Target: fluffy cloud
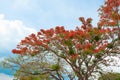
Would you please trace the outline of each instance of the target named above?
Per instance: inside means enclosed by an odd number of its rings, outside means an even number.
[[[32,33],[36,33],[36,30],[32,28],[26,26],[22,21],[18,20],[9,20],[5,19],[3,14],[0,14],[0,48],[5,49],[9,49],[14,46],[15,48],[15,46],[19,41],[20,43],[20,40],[24,38],[26,36]]]
[[[0,79],[3,80],[13,80],[13,77],[2,73],[0,73]]]

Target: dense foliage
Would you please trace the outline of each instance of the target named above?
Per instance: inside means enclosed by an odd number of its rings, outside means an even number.
[[[101,75],[98,80],[120,80],[120,73],[113,73],[107,72],[109,73],[103,74]]]

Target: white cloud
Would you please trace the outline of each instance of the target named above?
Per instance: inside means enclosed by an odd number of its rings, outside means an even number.
[[[13,77],[5,74],[4,73],[0,73],[0,80],[13,80]]]
[[[18,42],[20,42],[21,39],[24,39],[24,37],[32,33],[36,33],[36,30],[32,28],[26,26],[22,21],[18,20],[10,20],[4,19],[4,15],[2,14],[0,14],[0,48],[6,49],[10,49],[11,46],[14,46],[15,47]]]
[[[4,17],[4,15],[2,14],[0,14],[0,19],[1,21]]]

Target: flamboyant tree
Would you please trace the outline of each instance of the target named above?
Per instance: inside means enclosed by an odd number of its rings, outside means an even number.
[[[119,27],[120,17],[120,10],[119,12],[120,6],[120,0],[106,0],[104,4],[104,5],[99,8],[100,14],[100,21],[99,25],[102,26],[115,26]]]
[[[34,56],[35,55],[44,53],[48,55],[52,54],[58,58],[59,59],[59,63],[57,64],[57,68],[62,67],[60,63],[59,65],[60,62],[65,63],[67,64],[66,68],[70,68],[74,73],[75,78],[79,80],[87,80],[92,76],[95,71],[96,73],[98,68],[99,69],[100,64],[103,63],[105,64],[105,59],[109,53],[110,53],[112,48],[113,48],[110,42],[108,41],[113,38],[111,36],[115,34],[114,31],[115,33],[116,28],[114,29],[105,28],[101,27],[102,28],[97,27],[93,27],[91,23],[92,19],[90,18],[89,18],[86,20],[82,17],[79,18],[83,25],[80,27],[76,27],[76,29],[74,30],[65,30],[63,26],[59,27],[58,25],[56,28],[53,28],[46,30],[41,29],[37,34],[32,34],[30,35],[20,42],[20,43],[17,47],[17,49],[13,49],[12,52],[18,54],[23,55],[27,55],[29,54]],[[56,69],[56,65],[55,64],[55,68],[47,69],[47,72],[49,72],[51,77],[57,80],[63,80],[64,78],[63,74],[60,73],[62,72],[58,69]],[[56,72],[60,75],[58,75],[54,72]],[[51,75],[55,75],[54,77]],[[49,57],[48,58],[50,61]],[[64,75],[66,75],[65,73]],[[112,35],[109,35],[110,34]]]
[[[110,26],[108,27],[112,26],[113,28],[113,26],[118,28],[118,31],[119,33],[117,34],[120,39],[120,28],[119,24],[120,26],[120,10],[119,12],[120,8],[120,0],[106,0],[106,1],[103,6],[102,5],[99,9],[100,13],[100,19],[99,26]]]
[[[116,29],[115,32],[116,33],[112,36],[110,37],[112,37],[111,44],[113,48],[111,49],[115,52],[112,53],[117,52],[115,53],[120,53],[119,51],[120,41],[119,42],[120,38],[120,0],[106,0],[103,6],[100,7],[98,11],[99,11],[100,16],[100,20],[98,24],[99,27],[104,26],[105,27],[109,27],[110,29],[114,29],[112,28]],[[110,33],[109,35],[111,35]]]
[[[110,56],[114,56],[118,54],[119,54],[120,49],[119,48],[120,41],[119,35],[120,31],[119,26],[120,14],[119,12],[120,0],[106,0],[104,5],[99,9],[100,13],[100,21],[98,24],[98,26],[94,27],[91,23],[92,19],[91,18],[85,19],[82,17],[78,18],[82,23],[82,25],[78,27],[77,26],[75,30],[67,30],[62,26],[57,26],[57,27],[46,30],[42,29],[36,34],[32,34],[27,37],[23,40],[17,45],[17,49],[13,49],[12,52],[21,56],[24,56],[31,55],[31,57],[36,59],[36,56],[41,54],[45,54],[44,58],[48,58],[45,60],[43,59],[44,62],[48,64],[49,62],[49,66],[43,68],[43,66],[40,72],[38,67],[37,69],[39,70],[35,73],[33,71],[29,71],[30,74],[35,75],[49,74],[49,77],[56,80],[64,80],[66,76],[71,80],[77,79],[80,80],[89,80],[96,72],[100,72],[103,65],[107,66],[109,63],[109,59],[107,62],[107,57]],[[39,64],[38,62],[40,61],[38,57],[37,56],[37,60],[38,60],[34,66],[38,66]],[[111,29],[110,26],[114,26]],[[22,72],[24,72],[25,73],[23,69]]]

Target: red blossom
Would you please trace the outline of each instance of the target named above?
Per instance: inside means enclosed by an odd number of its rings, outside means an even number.
[[[73,38],[74,36],[75,34],[76,36],[76,32],[72,31],[71,30],[68,36],[69,38]]]
[[[97,53],[101,51],[98,49],[96,49],[92,52]]]
[[[93,19],[89,18],[86,21],[85,19],[81,17],[80,20],[83,21],[82,25],[87,27],[86,28],[86,30],[84,27],[84,29],[80,27],[76,27],[76,29],[74,30],[65,30],[63,26],[57,26],[57,27],[46,30],[42,29],[37,33],[37,36],[36,34],[32,34],[27,37],[25,37],[25,39],[20,41],[19,47],[16,48],[18,49],[13,49],[12,52],[18,54],[24,54],[28,53],[33,54],[35,53],[36,54],[42,49],[40,49],[41,47],[44,48],[49,51],[50,49],[51,51],[51,47],[50,44],[51,44],[57,48],[61,50],[62,48],[60,47],[64,47],[65,48],[63,52],[67,52],[67,48],[70,47],[71,47],[68,51],[68,53],[70,49],[71,51],[71,52],[75,52],[77,53],[77,51],[80,52],[86,53],[86,54],[95,52],[96,53],[100,51],[100,50],[104,50],[106,47],[105,45],[101,45],[100,42],[101,41],[102,41],[102,38],[99,39],[101,40],[96,41],[94,39],[91,43],[91,41],[94,37],[95,36],[104,36],[106,32],[111,32],[111,29],[107,28],[108,29],[100,29],[92,27],[90,27],[90,24],[89,26],[91,20]],[[80,54],[76,54],[72,56],[77,58],[78,55],[80,55]],[[97,50],[96,48],[94,51],[94,48],[98,47],[99,45],[99,49]],[[59,43],[58,47],[57,45],[56,47],[57,43]],[[72,48],[74,49],[72,50],[71,50]],[[100,37],[96,37],[97,38],[98,38]],[[73,45],[74,47],[72,47]],[[81,50],[83,51],[80,51]]]
[[[71,54],[71,59],[75,59],[78,58],[79,55],[77,54],[73,54],[72,56]]]
[[[99,29],[100,33],[105,33],[107,31],[105,29],[101,29],[100,31]]]
[[[92,44],[90,43],[86,43],[85,48],[91,48],[92,46]]]
[[[80,17],[79,20],[84,23],[85,22],[84,17]]]
[[[77,44],[76,47],[78,49],[80,49],[82,45],[81,44]]]
[[[21,54],[22,52],[22,50],[18,50],[14,49],[13,48],[12,53],[16,54],[14,53]]]
[[[99,9],[100,13],[100,21],[99,25],[102,26],[116,26],[117,22],[120,20],[119,15],[120,17],[119,10],[120,4],[120,0],[106,0],[104,5]],[[111,23],[111,21],[112,21],[112,22]]]
[[[42,33],[40,32],[38,32],[37,35],[42,35]]]
[[[113,26],[117,24],[115,21],[114,21],[107,23],[111,26]]]
[[[21,50],[24,52],[26,52],[27,48],[28,47],[23,47]]]

